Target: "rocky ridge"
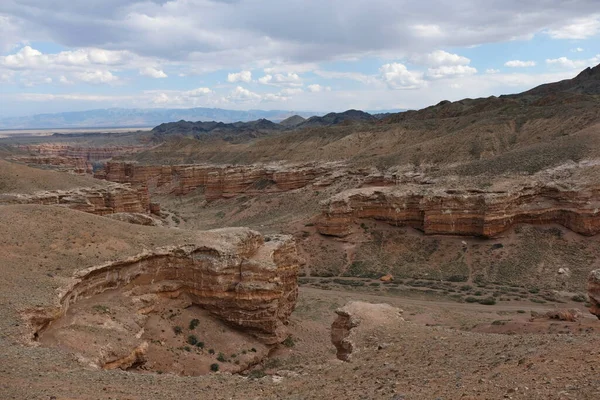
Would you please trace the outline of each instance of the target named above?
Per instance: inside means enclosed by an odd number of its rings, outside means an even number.
[[[80,157],[47,156],[20,156],[18,157],[12,157],[11,160],[14,161],[32,165],[48,166],[56,169],[60,171],[76,173],[77,174],[93,174],[93,166],[86,158]]]
[[[45,144],[27,145],[20,145],[16,146],[19,150],[27,152],[33,156],[47,156],[56,157],[79,158],[91,161],[96,161],[109,159],[117,156],[130,155],[147,149],[147,146],[138,145],[130,146],[104,146],[92,147],[66,144],[46,143]]]

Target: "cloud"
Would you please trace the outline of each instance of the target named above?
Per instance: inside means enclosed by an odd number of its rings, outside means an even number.
[[[398,63],[390,63],[382,66],[379,70],[383,81],[392,89],[417,89],[427,85],[423,78],[423,73],[416,71],[409,71],[405,65]]]
[[[110,71],[96,70],[89,71],[77,72],[73,76],[78,80],[86,83],[95,84],[101,84],[112,83],[118,81],[119,79],[118,77],[113,75]]]
[[[427,72],[427,76],[435,79],[439,79],[449,77],[461,76],[472,75],[477,73],[477,69],[466,65],[453,65],[449,66],[442,66],[435,68],[429,68]]]
[[[13,69],[52,69],[84,67],[95,66],[122,66],[136,58],[136,56],[126,51],[112,51],[94,48],[65,51],[55,54],[44,54],[38,50],[28,46],[24,46],[15,53],[0,58],[0,65]]]
[[[570,69],[581,69],[590,66],[594,66],[600,62],[600,54],[592,58],[584,60],[572,60],[566,57],[561,57],[554,59],[547,59],[546,62],[549,65],[553,65],[561,68]]]
[[[411,57],[411,61],[417,63],[429,66],[462,66],[470,64],[471,60],[469,58],[441,50],[437,50],[430,53],[423,55],[414,55]]]
[[[526,61],[516,60],[512,60],[511,61],[507,61],[504,65],[508,67],[515,68],[528,67],[532,67],[536,65],[536,61]]]
[[[378,82],[377,77],[356,72],[343,72],[329,71],[315,70],[314,73],[319,76],[328,79],[344,79],[357,81],[366,84],[372,84]]]
[[[303,85],[302,80],[298,74],[291,72],[286,73],[288,74],[273,74],[275,75],[268,74],[258,79],[259,83],[267,85],[280,86],[288,86],[297,87]]]
[[[571,52],[583,52],[584,50],[584,49],[580,47],[576,47],[578,48],[571,49]]]
[[[597,35],[600,31],[600,16],[598,14],[587,17],[581,18],[573,20],[568,24],[556,29],[551,29],[547,32],[553,39],[586,39]]]
[[[500,72],[500,71],[501,70],[497,69],[489,68],[491,69],[486,69],[486,74],[496,74]]]
[[[210,89],[205,87],[201,87],[196,89],[184,92],[185,95],[192,97],[196,97],[208,95],[214,92]]]
[[[251,71],[242,71],[238,73],[229,73],[227,79],[227,81],[231,83],[240,82],[244,82],[248,83],[252,81],[252,75]]]
[[[285,96],[289,96],[301,93],[305,92],[304,91],[304,90],[300,88],[283,88],[280,93]]]
[[[144,76],[158,79],[161,78],[166,78],[168,77],[166,73],[162,70],[151,67],[148,67],[144,68],[139,71],[140,75]]]
[[[227,98],[232,101],[237,102],[257,101],[263,99],[260,95],[251,91],[240,86],[237,86],[234,90],[230,92],[229,96]]]
[[[318,84],[312,84],[308,86],[308,88],[309,92],[316,93],[326,91],[331,91],[331,87],[325,86],[327,87],[322,86]]]

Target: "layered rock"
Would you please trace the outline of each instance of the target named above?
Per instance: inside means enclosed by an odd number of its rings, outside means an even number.
[[[518,187],[511,191],[495,192],[435,189],[420,185],[404,185],[400,187],[367,188],[350,190],[336,196],[322,204],[322,214],[317,224],[318,229],[321,234],[343,237],[353,233],[355,219],[368,218],[384,221],[394,225],[409,226],[420,230],[429,235],[441,234],[492,237],[519,223],[538,224],[560,224],[582,235],[594,235],[600,232],[600,187],[592,187],[568,189],[554,185],[542,185]]]
[[[242,193],[256,193],[260,191],[280,192],[301,188],[313,182],[318,178],[331,172],[333,166],[307,165],[293,165],[289,166],[271,165],[259,165],[237,166],[204,164],[163,166],[157,165],[139,165],[135,163],[123,162],[108,162],[104,170],[97,173],[95,177],[115,182],[128,183],[135,185],[148,185],[151,189],[178,195],[185,195],[200,187],[204,187],[206,198],[210,200],[233,197]]]
[[[92,297],[108,290],[120,290],[133,300],[130,304],[137,304],[135,327],[143,326],[143,316],[151,313],[154,306],[160,298],[176,299],[184,297],[230,325],[254,336],[266,344],[279,343],[287,337],[285,325],[295,306],[298,293],[297,280],[299,260],[293,238],[286,236],[274,236],[266,243],[260,234],[245,228],[231,228],[211,232],[218,235],[219,241],[203,241],[200,234],[198,243],[146,251],[136,256],[88,268],[77,273],[69,285],[61,289],[57,304],[53,307],[30,311],[27,315],[34,330],[34,336],[38,337],[53,323],[66,313],[70,306],[83,299]],[[132,341],[131,346],[137,348],[141,343],[132,339],[137,328],[127,336]]]
[[[600,319],[600,268],[591,272],[588,279],[588,296],[590,305],[589,309],[591,313],[595,315]]]
[[[93,147],[81,146],[65,144],[54,144],[46,143],[35,145],[22,145],[16,146],[21,150],[28,152],[33,155],[49,156],[56,157],[82,158],[89,161],[96,161],[109,159],[118,156],[133,154],[147,149],[147,146],[115,146]]]
[[[397,328],[404,320],[401,316],[403,311],[388,304],[373,304],[356,301],[351,301],[343,307],[335,311],[338,316],[331,326],[331,340],[337,351],[337,358],[344,361],[349,361],[359,353],[369,348],[376,350],[384,346],[386,341],[398,335]]]
[[[29,194],[0,194],[0,204],[27,204],[58,205],[85,212],[98,215],[106,215],[116,213],[148,213],[150,210],[148,190],[144,187],[139,187],[133,188],[129,186],[118,184],[113,184],[106,187],[90,188],[80,188],[69,190],[46,191]]]
[[[49,166],[61,171],[71,172],[79,174],[90,174],[94,171],[92,165],[86,158],[80,157],[47,156],[22,156],[18,157],[13,157],[11,160],[27,164],[40,165]]]

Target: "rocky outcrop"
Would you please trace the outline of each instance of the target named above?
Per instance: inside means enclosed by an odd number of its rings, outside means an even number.
[[[85,158],[81,157],[46,156],[22,156],[18,157],[13,157],[11,160],[27,164],[48,166],[61,171],[72,172],[78,174],[92,174],[93,170],[92,164]]]
[[[90,298],[109,290],[122,290],[133,299],[139,310],[132,313],[137,319],[131,338],[144,323],[139,319],[151,313],[155,303],[161,298],[175,299],[185,297],[221,320],[256,337],[266,344],[279,343],[287,337],[285,325],[295,306],[298,293],[297,280],[299,260],[293,238],[286,236],[272,236],[268,242],[258,233],[245,228],[233,228],[211,231],[218,234],[218,241],[202,241],[200,233],[198,243],[146,251],[136,256],[88,268],[77,273],[70,284],[62,288],[56,306],[40,310],[31,310],[26,314],[34,330],[34,337],[39,337],[47,327],[66,313],[70,306],[83,299]],[[127,362],[134,362],[138,357],[124,355]],[[133,348],[142,344],[132,342]]]
[[[384,345],[387,340],[398,334],[397,328],[404,320],[401,316],[403,311],[388,304],[373,304],[356,301],[352,301],[336,311],[337,317],[331,328],[331,339],[337,351],[337,358],[344,361],[350,361],[356,354],[369,348],[376,350]]]
[[[322,204],[322,214],[317,226],[320,234],[343,237],[352,233],[355,228],[354,220],[362,218],[369,218],[384,221],[394,225],[408,226],[421,230],[426,234],[461,235],[487,237],[493,237],[518,223],[539,224],[559,224],[583,235],[594,235],[600,232],[600,187],[566,188],[556,185],[544,185],[517,187],[513,191],[497,192],[435,189],[420,185],[404,185],[395,187],[353,189],[340,194]]]
[[[113,184],[106,187],[88,188],[81,188],[70,190],[58,191],[46,191],[29,194],[0,194],[0,204],[27,204],[58,205],[85,212],[98,215],[106,215],[116,213],[147,213],[150,211],[148,190],[144,187],[139,187],[133,188],[129,186],[118,184]]]
[[[105,216],[107,217],[116,220],[133,224],[137,225],[152,226],[163,226],[163,221],[146,214],[138,213],[132,213],[118,212],[120,213],[109,214]]]
[[[47,143],[36,145],[20,145],[16,148],[34,155],[58,157],[81,158],[90,161],[95,161],[106,160],[118,156],[134,154],[147,149],[147,146],[115,146],[91,147],[63,144],[54,144]]]
[[[278,165],[259,165],[237,166],[201,164],[195,165],[176,165],[170,166],[142,165],[126,162],[108,162],[104,170],[97,173],[95,177],[121,183],[130,183],[134,185],[146,185],[153,190],[179,195],[185,195],[200,187],[204,187],[207,200],[232,197],[244,193],[250,194],[260,192],[278,192],[292,190],[304,187],[332,171],[334,165],[315,165],[311,164],[282,166]]]
[[[588,295],[590,306],[589,311],[600,319],[600,268],[591,272],[588,279]]]

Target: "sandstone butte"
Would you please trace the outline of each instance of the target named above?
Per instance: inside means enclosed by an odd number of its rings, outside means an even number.
[[[246,228],[229,228],[203,232],[131,225],[64,208],[29,205],[0,205],[0,219],[7,229],[0,234],[0,240],[10,253],[0,251],[0,260],[5,268],[0,284],[8,304],[19,306],[16,310],[11,306],[1,311],[4,337],[24,343],[34,343],[53,322],[59,319],[76,303],[107,291],[119,291],[133,299],[138,308],[132,313],[142,319],[152,313],[152,306],[159,301],[184,297],[226,323],[256,338],[268,345],[278,343],[287,337],[285,325],[294,308],[298,294],[297,277],[300,260],[292,237],[281,235],[270,236],[267,240],[259,233]],[[115,362],[125,368],[142,356],[145,347],[140,338],[136,338],[137,330],[122,332],[116,329],[114,340],[125,334],[134,346],[115,355],[97,354],[101,366],[114,367]],[[35,279],[36,289],[33,294],[8,289],[23,285],[29,279]],[[38,230],[23,232],[21,227],[36,224]],[[20,245],[28,234],[30,239],[24,246]],[[61,245],[60,255],[52,249]]]
[[[252,165],[238,166],[201,164],[193,165],[140,165],[129,162],[118,162],[108,161],[103,170],[96,173],[94,177],[114,182],[129,183],[136,185],[146,185],[151,188],[177,195],[185,195],[199,187],[204,187],[207,200],[213,200],[219,198],[230,198],[242,193],[255,193],[261,191],[286,191],[301,188],[330,173],[334,170],[334,164],[272,165]]]
[[[97,215],[106,215],[116,213],[150,213],[150,207],[149,196],[147,188],[142,186],[133,188],[119,184],[111,184],[105,187],[85,187],[66,190],[42,191],[29,194],[17,193],[0,193],[0,204],[24,204],[57,205]]]
[[[415,185],[404,185],[400,187],[390,187],[354,189],[341,193],[322,203],[322,213],[316,225],[321,234],[340,237],[350,235],[356,227],[354,220],[364,218],[380,220],[395,225],[409,226],[421,230],[426,235],[461,235],[487,237],[493,237],[518,223],[539,224],[556,223],[583,235],[594,235],[600,232],[600,187],[565,188],[560,185],[535,184],[530,186],[515,186],[513,190],[493,192],[438,189]]]

